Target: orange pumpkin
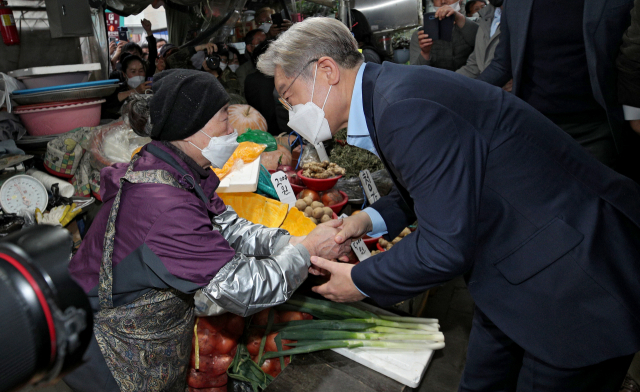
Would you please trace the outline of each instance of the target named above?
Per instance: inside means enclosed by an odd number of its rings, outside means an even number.
[[[277,168],[280,164],[285,165],[291,165],[292,161],[291,154],[287,148],[279,144],[276,151],[266,152],[261,153],[261,164],[268,170],[277,170]]]
[[[233,128],[241,135],[247,131],[247,129],[259,130],[267,132],[268,130],[266,119],[254,108],[252,106],[243,104],[234,104],[229,106],[228,112],[229,116],[229,121]]]

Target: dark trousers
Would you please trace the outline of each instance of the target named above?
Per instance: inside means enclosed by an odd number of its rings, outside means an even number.
[[[582,121],[574,116],[548,116],[552,121],[567,133],[575,140],[586,150],[599,161],[612,169],[617,170],[619,161],[619,153],[615,144],[609,123],[606,118],[595,118],[589,121]]]
[[[519,392],[547,391],[552,392],[618,392],[634,355],[611,359],[588,367],[570,369],[556,367],[545,363],[525,351],[507,336],[476,307],[469,341],[466,364],[458,392],[504,392],[508,391]]]

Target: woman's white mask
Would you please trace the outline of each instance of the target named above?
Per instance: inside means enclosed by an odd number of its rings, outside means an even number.
[[[204,149],[201,149],[191,142],[188,142],[200,150],[204,158],[208,160],[214,168],[223,168],[226,163],[235,151],[239,144],[237,141],[238,133],[234,130],[232,134],[216,137],[211,137],[201,130],[199,131],[206,135],[211,140]]]

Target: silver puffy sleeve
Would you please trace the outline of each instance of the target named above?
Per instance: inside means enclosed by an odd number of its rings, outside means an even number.
[[[268,256],[289,242],[290,236],[286,230],[274,228],[269,228],[265,226],[253,223],[245,219],[239,217],[232,207],[227,206],[227,210],[221,214],[215,217],[212,221],[214,228],[220,232],[234,250],[245,255],[258,256]]]
[[[235,257],[220,270],[207,286],[199,290],[195,295],[196,315],[201,316],[207,316],[220,314],[228,311],[245,317],[261,310],[286,302],[307,277],[310,264],[310,255],[304,246],[286,244],[271,255],[260,259],[240,253],[236,253]]]

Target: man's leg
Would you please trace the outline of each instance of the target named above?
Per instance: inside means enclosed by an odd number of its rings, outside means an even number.
[[[545,363],[525,352],[519,378],[517,392],[549,392],[553,391],[574,392],[618,392],[621,386],[632,359],[633,355],[615,358],[590,366],[572,369],[559,368]]]
[[[489,391],[494,392],[509,392],[516,391],[518,377],[523,358],[524,350],[502,332],[476,307],[474,311],[474,316],[471,330],[465,367],[459,387],[459,392]]]

